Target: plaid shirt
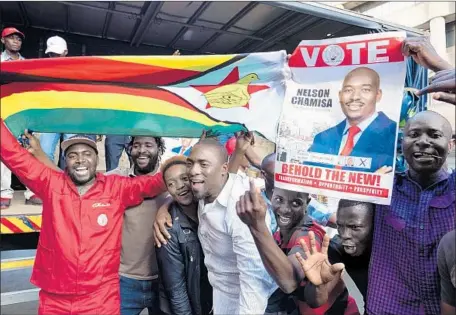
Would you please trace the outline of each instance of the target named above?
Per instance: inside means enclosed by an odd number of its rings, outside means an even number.
[[[396,175],[391,206],[378,206],[376,210],[372,252],[369,275],[367,306],[367,313],[371,315],[383,315],[440,314],[440,296],[439,279],[437,265],[437,248],[441,238],[455,227],[455,204],[456,172],[449,174],[442,170],[436,183],[424,190],[405,173]]]
[[[292,293],[296,296],[296,302],[301,315],[331,315],[335,314],[340,315],[360,315],[354,299],[348,295],[348,290],[342,285],[337,285],[335,289],[331,292],[327,303],[317,308],[312,308],[305,302],[304,295],[304,289],[308,281],[303,280],[300,285],[301,286]],[[281,238],[280,229],[274,234],[274,238],[279,246],[288,257],[298,252],[305,258],[305,255],[300,244],[300,240],[304,240],[310,249],[309,231],[313,231],[315,235],[316,245],[317,250],[321,249],[323,239],[325,234],[324,230],[310,219],[308,219],[303,225],[295,229],[288,243],[284,243]]]

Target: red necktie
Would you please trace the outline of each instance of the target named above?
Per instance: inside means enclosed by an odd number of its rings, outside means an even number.
[[[354,125],[356,126],[351,126],[348,130],[348,136],[345,145],[340,154],[340,156],[349,156],[351,153],[354,147],[354,138],[361,130],[358,126]],[[341,169],[343,167],[341,166],[336,166],[337,169]]]

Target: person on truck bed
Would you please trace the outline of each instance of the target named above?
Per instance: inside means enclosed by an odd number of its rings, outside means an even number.
[[[65,156],[66,164],[65,172],[57,171],[55,165],[47,165],[39,161],[20,145],[1,119],[0,122],[1,145],[0,158],[5,165],[38,196],[43,200],[42,227],[31,282],[40,288],[38,314],[120,314],[119,267],[120,263],[122,219],[126,209],[140,204],[144,198],[153,198],[166,191],[161,173],[150,176],[126,177],[115,175],[106,176],[96,172],[98,161],[98,153],[96,143],[87,137],[76,136],[63,142],[61,146]],[[24,132],[27,138],[32,139],[30,133]]]

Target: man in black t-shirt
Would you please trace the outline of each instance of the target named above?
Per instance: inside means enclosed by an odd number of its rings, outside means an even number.
[[[456,314],[456,230],[453,230],[448,233],[441,239],[438,249],[438,268],[440,276],[441,292],[441,315],[445,315]]]
[[[368,275],[368,271],[371,253],[371,249],[373,229],[373,225],[374,205],[370,203],[346,200],[341,199],[338,206],[337,217],[338,234],[331,240],[328,252],[328,257],[331,264],[338,263],[344,263],[347,273],[353,280],[363,297],[366,305]]]

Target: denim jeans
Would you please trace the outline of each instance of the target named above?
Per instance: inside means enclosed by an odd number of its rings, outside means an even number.
[[[106,135],[105,142],[105,151],[106,171],[108,172],[117,168],[118,167],[120,158],[124,149],[127,150],[128,145],[131,139],[130,136]]]
[[[54,161],[54,153],[57,146],[62,135],[63,135],[63,141],[64,141],[77,134],[69,134],[49,133],[40,133],[40,143],[42,148],[44,152],[51,161]],[[65,160],[63,154],[60,149],[58,165],[61,169],[65,169]],[[95,141],[96,141],[96,135],[84,135]]]
[[[159,280],[139,280],[126,277],[120,276],[121,311],[121,315],[139,315],[147,307],[149,315],[161,314],[159,303]]]

